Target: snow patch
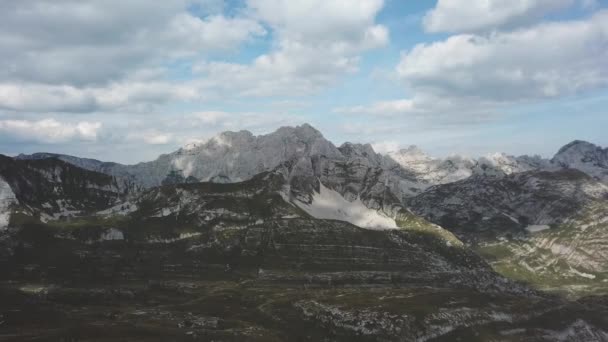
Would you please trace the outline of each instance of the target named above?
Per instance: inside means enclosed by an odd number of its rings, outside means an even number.
[[[546,225],[531,225],[526,227],[526,230],[532,233],[538,232],[550,229],[550,226]]]
[[[312,202],[308,204],[295,200],[295,204],[312,216],[319,219],[328,219],[339,220],[349,222],[359,227],[371,229],[396,229],[397,227],[395,220],[375,210],[367,208],[358,197],[354,202],[350,202],[337,192],[326,187],[320,182],[320,191],[314,193]]]

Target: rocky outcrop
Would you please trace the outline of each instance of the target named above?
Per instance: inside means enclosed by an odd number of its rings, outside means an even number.
[[[54,158],[35,160],[18,160],[0,155],[0,176],[3,181],[3,193],[10,198],[13,204],[18,204],[19,211],[38,216],[46,220],[89,214],[109,207],[118,202],[125,194],[113,177],[100,173],[85,170],[73,165]]]
[[[9,184],[0,177],[0,232],[8,227],[11,213],[13,205],[16,203],[16,197],[11,188]]]
[[[582,171],[607,184],[608,184],[608,148],[603,149],[600,147],[585,141],[576,140],[562,147],[554,157],[551,162],[555,165],[561,167],[577,169]]]
[[[508,233],[524,232],[527,227],[535,225],[545,225],[549,226],[563,223],[593,202],[608,200],[608,187],[582,172],[574,169],[563,169],[556,171],[532,171],[514,174],[500,178],[476,176],[457,182],[432,187],[424,193],[409,200],[408,205],[416,213],[455,232],[460,236],[467,239],[485,237],[492,239]]]

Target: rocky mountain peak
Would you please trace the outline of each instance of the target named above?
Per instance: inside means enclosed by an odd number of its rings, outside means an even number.
[[[551,161],[554,166],[568,168],[573,168],[578,169],[586,173],[603,182],[608,182],[608,148],[604,149],[598,146],[588,142],[579,140],[575,140],[561,148]]]
[[[305,123],[301,125],[293,127],[291,126],[285,126],[281,127],[273,133],[269,135],[290,136],[294,136],[304,141],[313,141],[317,139],[325,139],[320,131],[315,128],[309,124]]]
[[[595,150],[599,148],[598,146],[589,142],[582,140],[575,140],[565,145],[558,151],[557,155],[565,153],[568,151],[590,151]]]
[[[338,148],[346,157],[363,157],[367,158],[372,157],[376,158],[377,154],[374,150],[371,144],[361,144],[355,143],[347,142],[343,144]]]
[[[592,164],[596,166],[608,167],[608,148],[604,149],[598,146],[588,142],[579,140],[575,140],[561,148],[553,158],[553,162],[561,166],[568,167],[574,167],[578,164],[582,163],[587,164]]]

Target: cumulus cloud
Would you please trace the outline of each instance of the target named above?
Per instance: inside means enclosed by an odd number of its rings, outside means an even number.
[[[506,102],[551,98],[574,94],[591,89],[596,89],[608,85],[608,70],[605,65],[608,55],[608,10],[603,10],[584,20],[544,23],[529,28],[486,36],[466,34],[451,36],[445,40],[429,44],[420,44],[403,54],[397,71],[400,78],[408,88],[419,94],[429,94],[438,97],[483,99],[487,101]]]
[[[142,142],[149,145],[164,145],[170,143],[173,139],[172,134],[165,133],[154,130],[150,130],[142,132],[132,132],[127,135],[127,140],[133,142],[138,143]]]
[[[226,130],[250,130],[256,133],[261,133],[269,129],[273,130],[282,125],[294,125],[298,123],[303,123],[305,119],[298,115],[282,112],[283,113],[271,112],[244,112],[212,111],[206,111],[187,114],[177,118],[172,119],[167,122],[166,126],[177,131],[186,129],[185,125],[188,125],[190,129],[196,129],[198,133],[202,128],[207,133],[215,133]],[[184,141],[195,139],[196,137],[190,137]]]
[[[548,13],[574,5],[575,0],[438,0],[437,5],[424,16],[423,23],[425,30],[429,32],[475,32],[513,27],[522,24],[527,24]]]
[[[143,0],[121,1],[117,0],[97,1],[58,0],[54,1],[33,0],[29,1],[7,1],[0,3],[0,50],[2,54],[0,61],[0,80],[55,84],[82,85],[101,84],[122,79],[133,71],[148,65],[161,62],[170,57],[194,55],[233,48],[252,37],[265,34],[265,30],[256,21],[245,18],[228,18],[218,14],[200,18],[185,10],[193,1],[182,0],[151,3]]]
[[[84,141],[93,141],[97,140],[99,132],[102,127],[101,122],[90,122],[84,121],[73,123],[60,122],[54,119],[45,119],[40,121],[17,120],[0,120],[0,135],[2,140],[8,139],[26,142],[51,143],[60,143],[77,140]]]
[[[367,135],[392,134],[391,126],[380,123],[398,118],[408,120],[408,126],[419,130],[446,129],[487,124],[505,118],[513,107],[582,94],[608,86],[608,69],[605,64],[608,59],[608,10],[601,10],[585,19],[542,23],[525,28],[506,32],[495,32],[491,34],[458,34],[436,42],[419,44],[404,52],[396,69],[397,75],[411,97],[382,101],[356,106],[337,108],[333,111],[347,116],[368,115],[377,119],[373,126],[345,127],[346,132],[360,132]]]
[[[375,23],[375,17],[383,6],[383,0],[364,0],[355,2],[340,0],[312,0],[298,1],[276,0],[248,0],[247,5],[251,15],[271,27],[276,38],[275,49],[259,56],[251,64],[241,64],[221,62],[202,62],[194,66],[194,71],[207,78],[207,88],[248,96],[299,95],[308,94],[333,84],[340,76],[357,71],[360,54],[365,51],[381,47],[387,44],[389,40],[388,28]]]
[[[385,154],[389,152],[392,152],[397,151],[401,149],[401,145],[399,142],[395,141],[379,141],[371,144],[373,149],[376,153]]]
[[[478,123],[486,123],[496,119],[503,109],[503,105],[498,103],[480,98],[442,97],[425,94],[419,94],[410,99],[401,99],[381,101],[366,105],[338,108],[334,109],[335,113],[347,115],[368,115],[378,119],[392,120],[409,118],[410,125],[415,125],[419,128],[431,128],[462,125],[468,125]]]
[[[69,112],[74,113],[115,110],[138,106],[144,110],[151,106],[174,101],[201,100],[200,89],[191,81],[169,81],[167,65],[184,59],[211,55],[225,51],[233,51],[243,43],[266,34],[266,30],[257,20],[246,17],[226,16],[209,9],[219,6],[218,0],[180,0],[151,3],[143,0],[123,1],[116,0],[96,1],[58,0],[54,1],[32,0],[33,1],[0,2],[0,109],[22,112]],[[195,4],[200,8],[200,16],[195,15],[187,8]]]
[[[356,3],[342,0],[320,1],[248,0],[240,7],[226,15],[225,2],[216,0],[180,0],[151,4],[147,1],[137,0],[125,2],[116,0],[85,2],[73,0],[42,1],[33,0],[24,2],[2,2],[0,9],[0,108],[17,112],[92,112],[138,108],[144,111],[152,106],[181,101],[198,101],[238,96],[243,97],[299,96],[306,95],[333,84],[340,76],[357,71],[361,53],[386,45],[389,39],[388,29],[374,21],[384,4],[382,0],[363,0]],[[216,59],[218,52],[233,51],[244,43],[268,34],[272,30],[271,48],[248,63],[235,63]],[[185,78],[171,76],[171,64],[181,64],[186,70],[190,69],[196,74]]]
[[[574,95],[608,86],[608,70],[605,65],[608,58],[608,9],[596,13],[587,19],[545,23],[509,32],[499,32],[488,35],[466,34],[453,35],[444,40],[416,45],[411,50],[404,52],[396,69],[399,79],[411,94],[411,98],[382,101],[360,106],[337,108],[334,112],[351,115],[371,115],[375,117],[406,117],[420,120],[421,127],[484,123],[499,117],[507,111],[509,106]]]
[[[230,116],[227,112],[217,111],[206,111],[202,112],[199,112],[191,114],[192,117],[197,120],[205,124],[215,125],[226,119],[230,117]]]
[[[103,87],[78,87],[67,85],[52,85],[32,83],[0,83],[0,109],[29,112],[59,112],[82,113],[113,110],[158,104],[174,101],[196,100],[202,97],[195,86],[187,82],[183,83],[175,83],[164,81],[127,81],[118,83],[113,83]]]
[[[353,48],[359,49],[361,45],[375,46],[378,42],[382,44],[386,38],[383,26],[374,24],[375,18],[384,5],[383,0],[364,0],[355,2],[344,0],[305,0],[301,1],[279,0],[247,0],[248,6],[253,12],[254,16],[269,24],[283,38],[288,40],[312,43],[342,44],[344,49]]]
[[[396,100],[381,101],[372,104],[364,106],[344,107],[334,109],[334,112],[346,114],[370,114],[382,116],[390,116],[402,114],[422,113],[427,112],[426,108],[420,107],[415,100],[409,99],[400,99]]]

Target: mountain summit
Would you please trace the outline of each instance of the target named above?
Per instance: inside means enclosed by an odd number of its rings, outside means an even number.
[[[608,183],[608,148],[601,149],[601,147],[585,141],[576,140],[561,148],[552,160],[552,164],[562,167],[578,169],[591,175],[601,181]]]

